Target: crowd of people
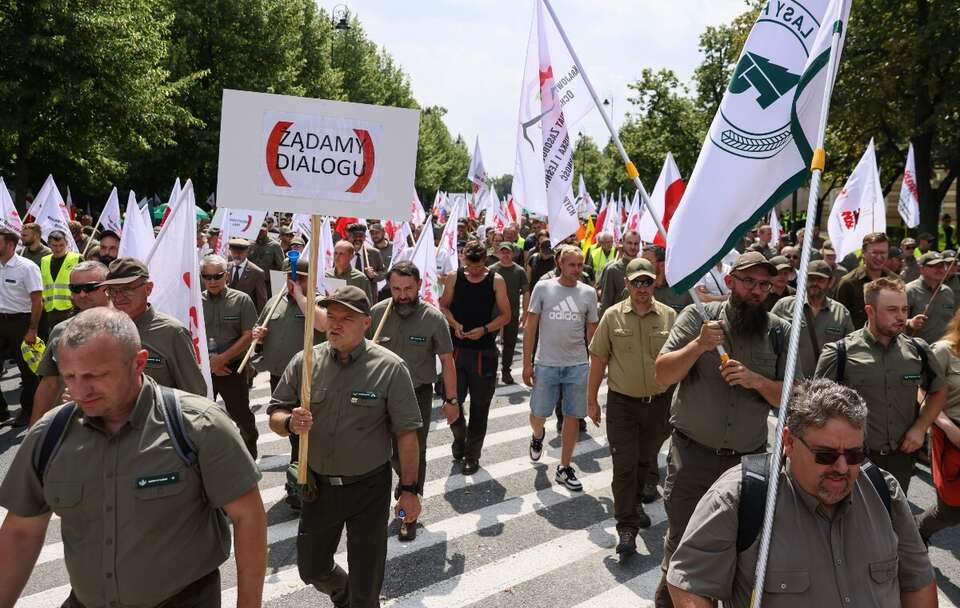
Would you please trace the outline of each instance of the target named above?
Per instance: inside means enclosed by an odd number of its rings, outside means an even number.
[[[301,578],[344,607],[380,606],[392,495],[401,542],[416,539],[427,464],[426,447],[434,395],[452,435],[451,456],[466,477],[481,470],[489,410],[497,384],[512,385],[518,341],[522,355],[521,382],[531,387],[529,459],[540,461],[551,415],[561,442],[555,483],[581,493],[573,449],[587,422],[605,423],[613,466],[612,489],[620,559],[636,554],[639,531],[652,525],[644,506],[662,499],[668,522],[656,606],[748,605],[753,583],[766,485],[749,481],[767,476],[769,416],[780,404],[798,280],[806,284],[795,390],[784,433],[784,458],[765,593],[769,606],[836,604],[935,606],[938,597],[926,546],[938,530],[960,523],[960,507],[946,495],[915,520],[905,498],[918,461],[929,462],[960,442],[960,287],[954,251],[936,251],[933,236],[891,244],[884,233],[866,235],[858,252],[839,261],[831,243],[814,234],[806,277],[798,276],[803,232],[775,247],[770,225],[753,230],[688,293],[677,294],[665,283],[665,248],[642,241],[639,232],[576,234],[553,246],[546,223],[530,216],[499,231],[470,218],[458,221],[456,270],[442,276],[437,308],[420,298],[424,271],[407,259],[395,260],[392,238],[381,222],[332,222],[335,243],[331,276],[344,284],[311,305],[307,262],[287,256],[308,246],[289,214],[270,214],[253,242],[238,237],[221,244],[219,230],[203,226],[196,237],[213,393],[224,405],[210,401],[190,333],[179,321],[152,309],[150,271],[140,259],[117,257],[121,236],[77,221],[70,226],[81,253],[69,252],[64,234],[27,223],[20,234],[0,229],[0,353],[20,367],[20,409],[16,419],[0,400],[0,420],[29,430],[0,489],[0,504],[8,510],[0,535],[0,606],[13,605],[29,576],[53,512],[62,517],[65,558],[73,591],[64,606],[219,605],[219,567],[231,554],[228,521],[232,522],[240,606],[259,605],[266,561],[266,519],[257,486],[258,431],[248,395],[257,371],[270,374],[269,429],[290,440],[292,472],[308,467],[306,486],[289,476],[286,503],[300,515],[296,558]],[[348,571],[333,561],[344,528],[347,535]],[[270,270],[289,272],[283,291],[271,290]],[[302,352],[308,315],[312,315],[315,348]],[[668,440],[666,476],[661,477],[657,457]],[[309,437],[308,462],[298,462],[299,441]],[[312,375],[308,404],[301,390],[304,374]],[[250,366],[240,364],[254,342],[258,353]],[[412,225],[410,247],[423,227]],[[42,355],[27,347],[44,341]]]

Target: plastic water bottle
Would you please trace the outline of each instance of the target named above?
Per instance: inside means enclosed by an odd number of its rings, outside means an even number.
[[[213,354],[217,353],[217,343],[215,338],[210,337],[207,341],[208,345],[208,354]]]

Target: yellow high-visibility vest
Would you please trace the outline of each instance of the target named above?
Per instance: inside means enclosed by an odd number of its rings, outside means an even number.
[[[605,254],[599,245],[596,245],[591,248],[589,253],[592,259],[592,264],[594,271],[598,273],[604,269],[607,265],[615,260],[617,256],[616,248],[612,247],[609,254]]]
[[[73,308],[69,286],[69,278],[71,270],[81,261],[80,254],[73,252],[68,252],[56,277],[51,277],[51,261],[54,255],[48,254],[42,258],[40,266],[43,285],[42,297],[45,311],[67,311]]]

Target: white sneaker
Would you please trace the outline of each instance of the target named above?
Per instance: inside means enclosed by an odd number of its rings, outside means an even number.
[[[556,474],[555,478],[557,482],[563,485],[572,491],[582,491],[582,483],[577,478],[574,470],[572,466],[567,466],[557,465]]]

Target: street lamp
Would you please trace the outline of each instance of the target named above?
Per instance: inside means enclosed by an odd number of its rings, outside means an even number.
[[[332,21],[336,30],[345,31],[351,29],[348,19],[349,15],[349,11],[346,5],[342,4],[338,4],[333,7],[332,12]]]

